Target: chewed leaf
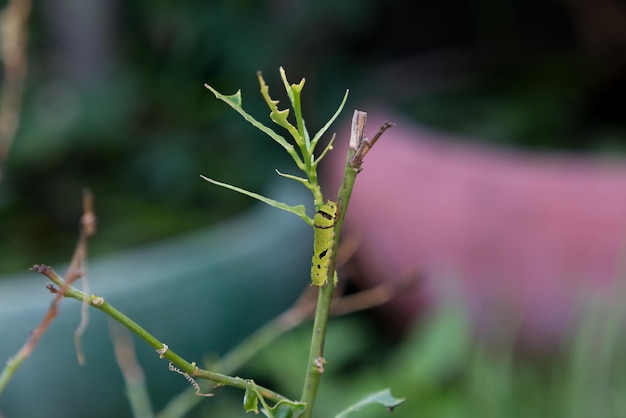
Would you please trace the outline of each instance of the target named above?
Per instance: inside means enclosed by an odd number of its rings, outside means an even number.
[[[233,107],[240,108],[242,108],[242,103],[241,90],[238,90],[235,94],[229,95],[222,95],[217,93],[213,88],[208,85],[204,86],[209,89],[217,96],[219,95],[218,99],[219,98],[227,103]]]
[[[240,114],[251,124],[269,136],[276,142],[281,145],[284,149],[288,151],[297,164],[302,165],[300,159],[293,150],[294,147],[282,136],[260,122],[242,108],[242,101],[241,92],[239,89],[234,95],[224,95],[220,93],[208,84],[204,86],[211,91],[217,98],[225,102]]]
[[[304,156],[312,154],[314,149],[311,146],[309,133],[306,129],[306,125],[302,115],[301,100],[301,94],[306,80],[302,78],[299,84],[290,84],[287,78],[285,70],[280,66],[280,71],[284,86],[293,108],[295,117],[298,135],[298,138],[294,138],[301,149]]]
[[[258,73],[258,78],[261,90],[261,93],[271,111],[270,113],[270,117],[274,123],[286,129],[292,136],[299,146],[302,139],[298,132],[297,128],[288,121],[289,109],[279,110],[278,105],[279,101],[272,99],[269,93],[269,87],[263,78],[261,73]]]
[[[396,398],[392,396],[389,388],[368,395],[358,402],[334,417],[337,418],[344,418],[348,416],[352,413],[360,410],[364,407],[374,404],[378,404],[382,405],[391,411],[396,407],[403,403],[406,399],[402,398]]]
[[[294,214],[298,216],[308,224],[313,225],[313,220],[307,216],[304,205],[292,206],[288,205],[247,190],[225,183],[220,182],[201,175],[200,177],[209,182],[222,187],[238,192],[256,199],[269,205]]]
[[[286,73],[282,65],[279,69],[281,77],[289,98],[293,105],[295,102],[295,97],[293,93],[300,94],[303,88],[306,80],[302,78],[299,84],[290,84],[287,79]]]

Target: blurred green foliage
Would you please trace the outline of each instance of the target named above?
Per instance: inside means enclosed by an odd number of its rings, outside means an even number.
[[[366,100],[398,106],[424,123],[510,146],[536,149],[623,152],[626,146],[623,111],[614,105],[624,100],[623,62],[586,49],[573,17],[561,2],[477,0],[432,2],[357,0],[302,2],[234,0],[174,2],[145,0],[133,2],[109,2],[113,18],[107,21],[112,50],[101,51],[105,66],[80,72],[80,57],[73,56],[51,22],[59,18],[65,27],[75,26],[82,16],[67,13],[55,2],[54,8],[35,1],[31,24],[29,76],[21,124],[0,188],[0,273],[23,270],[35,263],[68,262],[75,242],[82,187],[94,190],[100,231],[90,246],[91,256],[139,244],[224,219],[252,203],[249,199],[210,186],[199,178],[200,173],[260,192],[276,167],[290,173],[284,153],[201,87],[206,81],[224,93],[257,91],[255,72],[261,69],[270,85],[279,85],[277,68],[282,64],[293,79],[307,78],[304,113],[313,132],[326,119],[347,87],[351,89],[351,106]],[[328,339],[328,365],[317,407],[318,416],[331,416],[368,392],[390,386],[393,394],[409,400],[394,412],[394,417],[625,417],[626,368],[619,314],[611,322],[593,312],[564,351],[543,362],[514,357],[511,346],[495,350],[472,340],[463,313],[449,308],[436,314],[399,345],[364,315],[333,322]],[[299,394],[310,331],[299,328],[262,353],[241,375],[260,375],[259,383],[268,384],[291,397]],[[197,410],[199,416],[243,416],[240,392],[225,389]],[[260,97],[248,92],[244,97],[246,108],[261,120],[266,111]],[[363,411],[362,417],[383,415],[374,408]],[[595,334],[605,328],[610,335]]]
[[[98,1],[86,9],[71,1],[61,0],[53,6],[35,3],[30,23],[29,69],[22,121],[0,188],[0,272],[20,270],[36,261],[57,262],[67,259],[74,243],[81,187],[93,188],[101,224],[100,234],[91,246],[93,255],[160,238],[225,218],[251,204],[248,199],[210,187],[198,178],[201,173],[260,192],[276,166],[290,172],[281,151],[241,121],[202,87],[206,81],[224,93],[257,91],[255,71],[262,70],[270,85],[280,85],[277,68],[283,65],[293,79],[306,78],[308,91],[303,106],[311,130],[325,121],[345,88],[352,89],[348,109],[366,100],[400,106],[422,122],[518,147],[591,149],[611,152],[624,149],[623,119],[603,98],[618,97],[623,85],[618,58],[588,50],[572,11],[549,2],[469,1],[424,2],[368,0],[297,2],[229,0],[176,2],[163,0],[125,3]],[[267,113],[259,96],[245,95],[246,108],[261,119]]]
[[[626,405],[622,396],[626,389],[626,358],[624,349],[626,342],[622,331],[626,312],[619,306],[607,310],[605,305],[591,303],[584,317],[584,323],[560,350],[547,357],[539,358],[517,353],[514,345],[515,333],[510,332],[510,340],[493,344],[477,341],[471,334],[466,314],[457,305],[448,304],[430,316],[398,345],[387,335],[382,335],[366,314],[331,321],[326,352],[328,363],[316,409],[316,416],[330,417],[360,399],[363,395],[389,386],[394,396],[407,398],[406,402],[394,410],[392,416],[396,418],[527,417],[547,418],[626,417]],[[254,375],[257,382],[268,384],[289,396],[297,396],[303,376],[309,333],[308,327],[302,327],[284,336],[257,356],[245,370],[245,375]],[[243,417],[240,394],[220,390],[212,403],[207,402],[190,416],[198,417],[213,416]],[[371,406],[354,415],[363,418],[387,416],[382,407]]]
[[[315,5],[281,5],[270,2],[231,1],[178,3],[145,1],[118,5],[108,31],[93,36],[109,36],[115,47],[112,53],[104,48],[100,53],[113,62],[96,74],[80,69],[83,62],[60,48],[73,44],[51,24],[58,18],[68,27],[77,26],[82,15],[54,16],[62,12],[35,6],[32,24],[30,71],[20,132],[14,144],[0,192],[0,273],[22,269],[37,261],[56,262],[67,260],[73,248],[80,209],[80,190],[86,186],[94,190],[101,231],[91,247],[92,255],[146,242],[226,218],[252,203],[247,199],[210,186],[198,176],[205,174],[260,192],[277,167],[289,172],[291,168],[276,145],[247,125],[202,86],[206,81],[225,92],[246,91],[246,107],[263,121],[267,111],[258,90],[255,72],[262,69],[271,84],[279,85],[278,66],[284,63],[297,80],[302,73],[317,94],[304,104],[311,129],[328,117],[323,106],[342,97],[346,84],[327,100],[318,87],[326,83],[317,83],[320,58],[314,51],[324,49],[336,31],[350,34],[362,30],[371,11],[363,1],[320,2]],[[327,28],[318,37],[319,26]]]

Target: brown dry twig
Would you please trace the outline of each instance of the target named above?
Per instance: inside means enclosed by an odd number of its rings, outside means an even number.
[[[31,0],[10,0],[2,13],[0,24],[2,36],[0,37],[4,72],[0,98],[0,180],[2,179],[3,165],[7,158],[19,124],[24,85],[27,69],[27,56],[26,52],[27,38],[27,25],[32,6]]]
[[[126,382],[144,382],[144,374],[135,354],[135,347],[130,333],[126,328],[114,321],[109,321],[109,328],[113,343],[116,361],[118,364]]]
[[[331,307],[331,315],[336,316],[340,316],[377,307],[390,301],[398,295],[420,282],[420,275],[413,271],[404,275],[397,281],[382,284],[372,288],[360,291],[356,293],[338,298],[333,303]]]
[[[31,333],[26,342],[14,357],[11,358],[8,363],[11,364],[17,361],[21,362],[28,358],[47,329],[58,313],[60,301],[63,299],[65,293],[72,283],[79,279],[83,273],[84,261],[86,256],[88,240],[95,232],[95,228],[96,218],[93,209],[93,197],[90,191],[86,190],[83,194],[83,214],[80,224],[80,236],[66,276],[67,280],[62,288],[56,288],[53,284],[49,284],[45,287],[56,295],[44,317],[40,323]],[[42,265],[35,265],[30,270],[43,274],[50,278],[53,273],[49,267]]]
[[[355,132],[352,133],[351,138],[355,139],[357,143],[350,143],[350,148],[357,150],[350,161],[350,166],[358,172],[360,172],[363,159],[378,140],[387,129],[395,125],[392,123],[387,121],[380,127],[378,131],[370,141],[364,135],[364,130],[366,119],[366,114],[363,112],[359,112],[364,115],[355,114],[356,123],[352,123],[354,127],[356,124]]]
[[[89,238],[95,235],[97,219],[94,212],[93,195],[89,190],[83,190],[83,214],[80,221],[81,227],[81,232],[70,266],[69,270],[73,269],[78,272],[82,278],[83,291],[90,294],[86,263],[87,255],[87,242]],[[89,304],[83,303],[81,307],[81,320],[77,328],[74,333],[75,348],[79,364],[84,365],[86,360],[82,347],[81,340],[83,334],[89,322]]]
[[[149,396],[145,382],[145,375],[137,359],[135,352],[135,348],[130,331],[117,322],[110,320],[109,325],[110,332],[114,348],[116,361],[123,375],[126,386],[126,393],[133,412],[133,416],[150,418],[154,416]]]

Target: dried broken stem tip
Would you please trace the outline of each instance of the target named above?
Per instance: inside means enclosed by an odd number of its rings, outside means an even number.
[[[29,270],[37,273],[43,274],[47,276],[48,275],[50,270],[51,270],[50,266],[45,265],[41,264],[36,264],[29,268]]]
[[[371,140],[368,140],[364,135],[364,129],[367,116],[365,112],[355,111],[353,118],[351,131],[350,148],[356,152],[351,159],[349,164],[355,171],[360,172],[362,163],[364,158],[370,150],[386,130],[395,125],[390,122],[385,122]]]
[[[352,150],[357,151],[364,134],[364,130],[367,118],[367,113],[362,111],[355,110],[353,115],[351,129],[351,133],[349,145]]]

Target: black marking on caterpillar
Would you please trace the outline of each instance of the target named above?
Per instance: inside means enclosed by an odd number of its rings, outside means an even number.
[[[312,284],[319,287],[327,284],[328,280],[328,269],[332,252],[334,236],[334,227],[337,211],[337,207],[336,203],[329,200],[326,204],[321,207],[316,213],[314,217],[314,248],[311,272],[311,278]]]

